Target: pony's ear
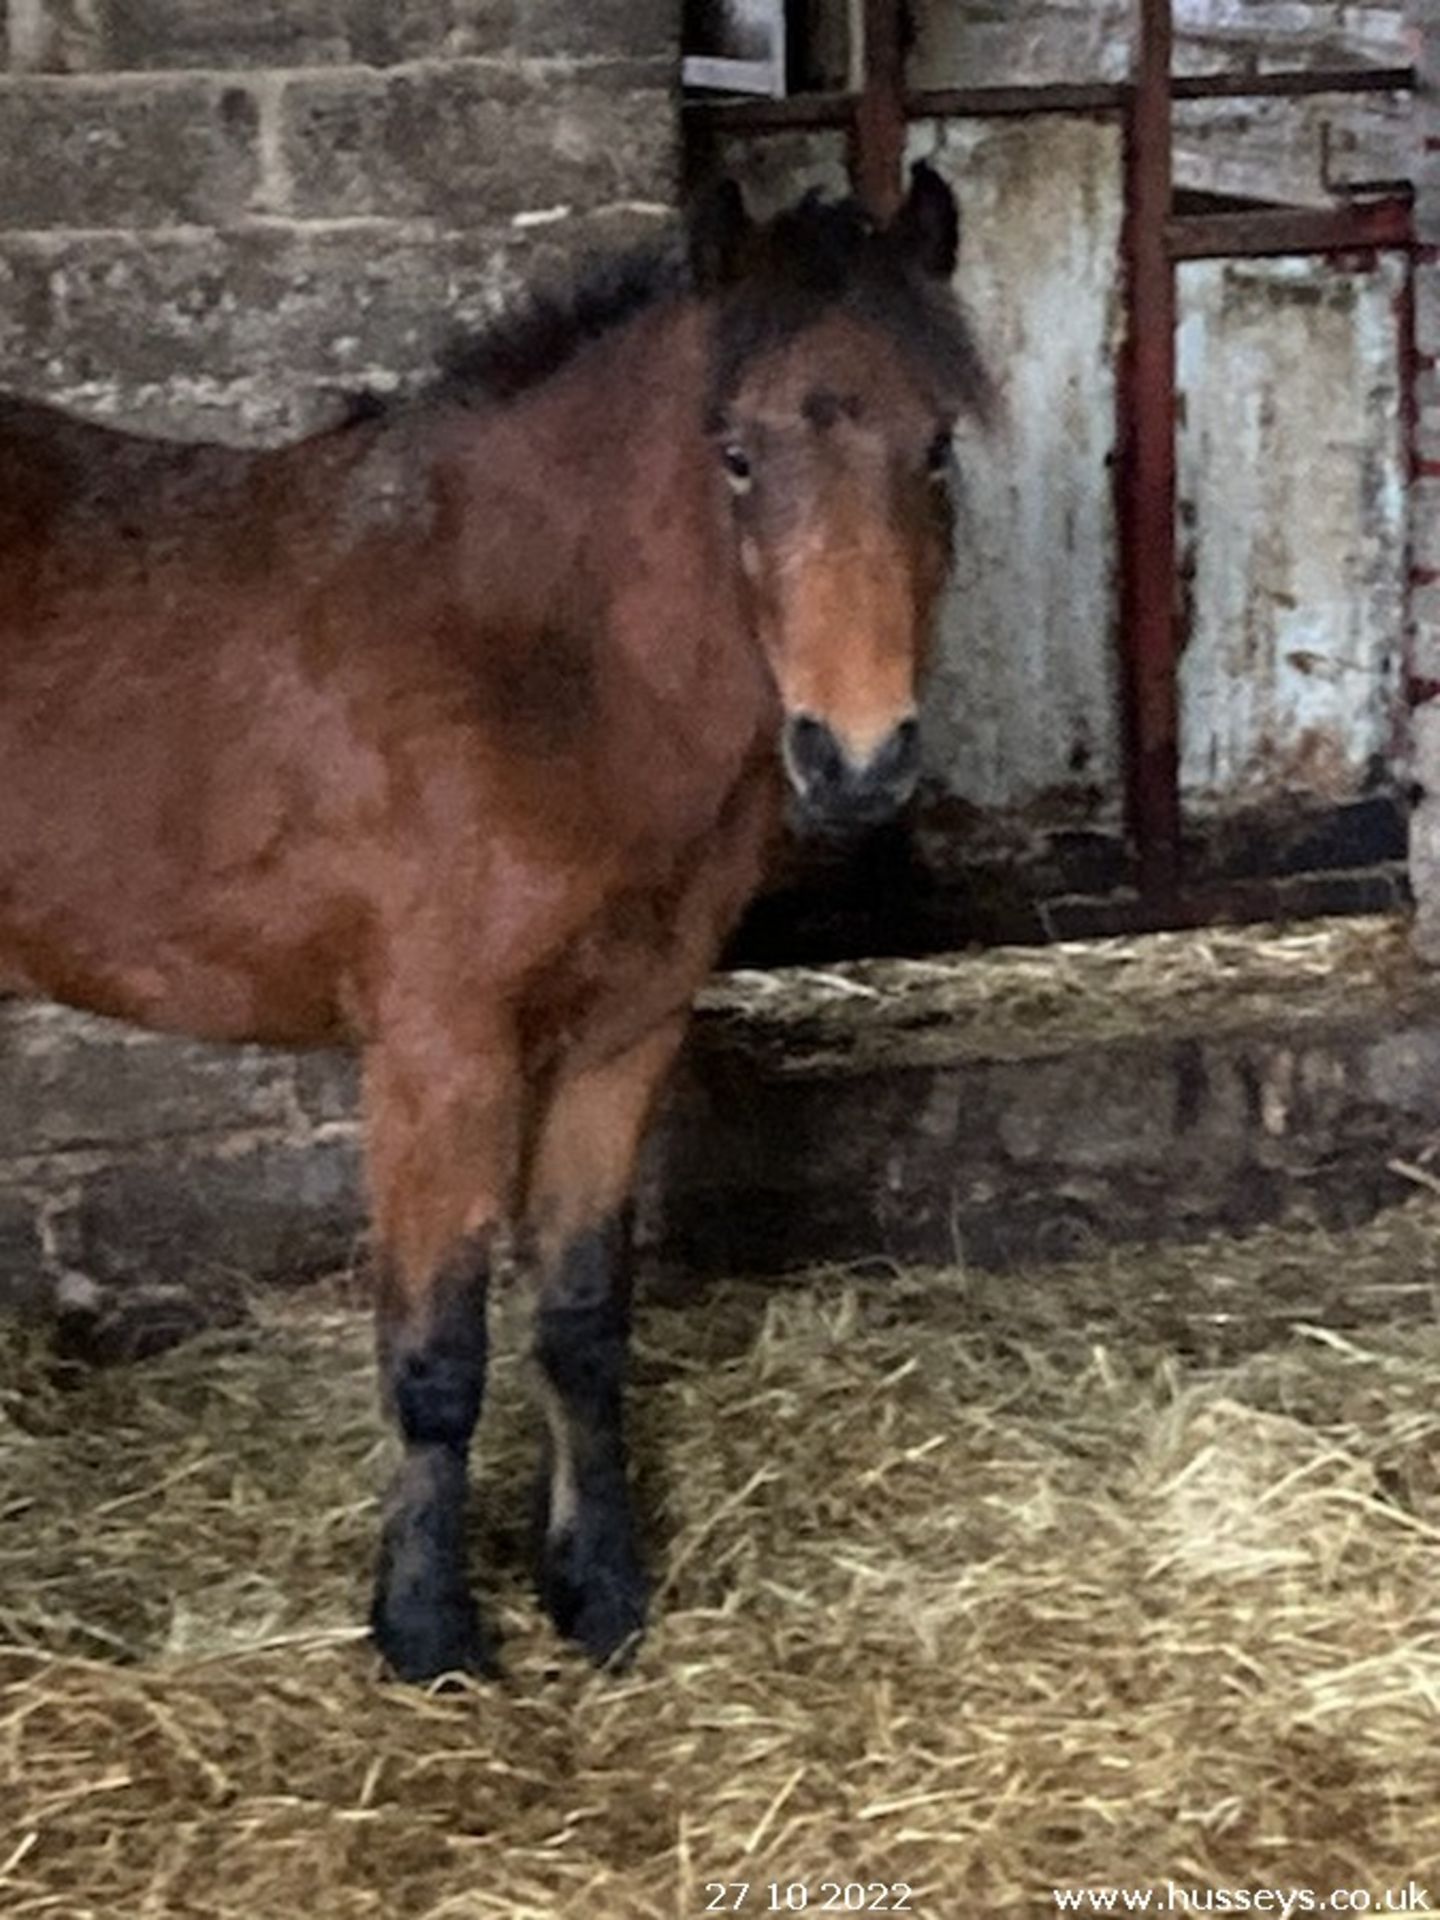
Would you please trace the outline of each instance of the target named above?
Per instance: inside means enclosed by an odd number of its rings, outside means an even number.
[[[960,218],[956,197],[938,171],[922,160],[912,166],[910,190],[890,229],[905,254],[926,274],[946,281],[953,277],[959,256]]]
[[[693,204],[688,217],[688,246],[691,271],[698,290],[713,291],[735,280],[742,274],[754,230],[738,183],[726,176],[708,186]]]

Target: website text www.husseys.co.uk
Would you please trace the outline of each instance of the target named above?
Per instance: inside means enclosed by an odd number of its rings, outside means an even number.
[[[1404,1888],[1335,1888],[1327,1892],[1306,1887],[1228,1888],[1188,1886],[1168,1881],[1159,1886],[1122,1888],[1101,1886],[1050,1890],[1056,1911],[1083,1914],[1213,1914],[1278,1916],[1278,1920],[1293,1920],[1293,1916],[1343,1914],[1428,1914],[1436,1911],[1427,1890],[1412,1880]]]

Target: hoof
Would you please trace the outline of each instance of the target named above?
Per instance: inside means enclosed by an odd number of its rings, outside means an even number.
[[[372,1637],[393,1674],[402,1681],[426,1684],[448,1674],[492,1677],[499,1671],[495,1653],[465,1578],[464,1531],[464,1465],[460,1456],[438,1447],[410,1451],[392,1494],[391,1510],[382,1532],[371,1613]]]
[[[541,1555],[538,1580],[541,1602],[560,1633],[578,1645],[593,1663],[619,1672],[631,1663],[647,1620],[649,1584],[627,1531],[618,1538],[597,1537],[582,1524],[545,1541]]]
[[[428,1684],[448,1675],[496,1678],[500,1671],[494,1643],[483,1627],[476,1604],[467,1593],[425,1603],[413,1598],[403,1601],[377,1594],[371,1617],[372,1637],[392,1676],[405,1683]]]

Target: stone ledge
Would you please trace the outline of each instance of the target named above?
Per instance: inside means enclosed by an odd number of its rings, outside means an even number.
[[[1426,1157],[1440,1139],[1440,982],[1413,963],[1406,924],[1391,919],[1326,924],[1297,932],[1178,935],[924,963],[899,962],[721,978],[709,992],[641,1181],[640,1242],[650,1267],[688,1279],[741,1270],[771,1275],[819,1261],[947,1261],[1002,1268],[1070,1254],[1098,1242],[1161,1241],[1292,1217],[1352,1222],[1407,1190],[1393,1162]],[[292,1281],[349,1262],[363,1238],[353,1064],[343,1055],[292,1056],[191,1046],[46,1009],[0,1009],[0,1070],[20,1092],[0,1150],[0,1302],[32,1307],[78,1270],[114,1298],[155,1285],[220,1291],[237,1277]]]

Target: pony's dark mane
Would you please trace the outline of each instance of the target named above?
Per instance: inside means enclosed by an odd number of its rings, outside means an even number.
[[[528,289],[483,329],[451,342],[423,395],[462,405],[501,404],[540,385],[567,365],[579,351],[668,296],[692,292],[713,294],[720,307],[713,398],[721,398],[756,354],[792,336],[833,307],[844,307],[896,334],[898,343],[940,374],[962,402],[984,412],[989,384],[969,327],[945,288],[916,274],[889,233],[876,228],[854,199],[828,200],[813,191],[763,227],[752,230],[752,244],[734,277],[724,284],[707,286],[677,239],[646,243],[587,263],[567,283]],[[353,418],[387,410],[385,403],[363,396],[351,403]]]
[[[439,397],[456,400],[506,401],[542,383],[566,365],[584,345],[617,328],[668,294],[684,291],[690,282],[686,264],[678,245],[651,242],[589,262],[566,284],[528,289],[484,329],[452,342],[442,355],[440,369],[430,390]]]

